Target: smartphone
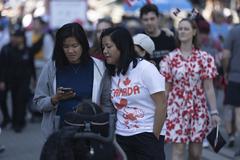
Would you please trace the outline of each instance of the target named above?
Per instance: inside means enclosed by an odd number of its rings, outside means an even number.
[[[73,89],[71,88],[61,88],[62,91],[67,92],[73,91]]]

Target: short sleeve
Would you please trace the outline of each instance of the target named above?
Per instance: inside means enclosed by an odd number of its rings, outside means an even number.
[[[216,66],[214,60],[214,58],[210,55],[205,52],[206,53],[202,54],[202,64],[200,77],[202,80],[207,79],[212,79],[216,77],[218,73],[217,72]]]
[[[165,56],[164,58],[160,63],[160,73],[165,77],[166,81],[166,82],[170,82],[171,84],[172,80],[171,65],[170,58],[169,56]]]
[[[144,86],[146,86],[149,91],[150,94],[153,94],[158,92],[165,91],[165,78],[161,75],[157,69],[153,64],[150,63],[146,65],[146,68],[145,66],[141,75]]]

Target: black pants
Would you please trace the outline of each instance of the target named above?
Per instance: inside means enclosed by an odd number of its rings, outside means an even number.
[[[11,121],[10,120],[10,118],[7,105],[7,92],[8,90],[7,89],[3,91],[0,91],[0,104],[3,116],[3,122]]]
[[[160,136],[158,141],[157,139],[154,135],[153,133],[149,133],[145,132],[136,135],[130,136],[122,136],[118,135],[116,136],[117,140],[117,141],[124,151],[126,153],[128,160],[165,160],[164,143],[164,136]]]
[[[25,120],[26,110],[26,106],[28,101],[29,93],[29,85],[28,81],[23,82],[23,80],[21,83],[17,83],[12,85],[11,89],[12,97],[12,103],[13,107],[12,118],[12,123],[14,128],[16,127],[20,127],[20,128],[24,127],[26,123]]]

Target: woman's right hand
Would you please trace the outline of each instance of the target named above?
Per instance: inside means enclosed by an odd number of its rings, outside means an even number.
[[[76,93],[75,92],[71,90],[72,91],[65,91],[61,90],[63,89],[63,87],[59,87],[57,90],[56,94],[53,96],[52,95],[51,101],[53,105],[56,105],[59,101],[69,99],[75,97]]]

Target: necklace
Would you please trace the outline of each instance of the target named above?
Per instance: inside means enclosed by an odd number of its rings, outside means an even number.
[[[77,74],[81,66],[79,65],[75,65],[75,66],[71,64],[72,65],[70,65],[75,74]]]
[[[183,59],[186,60],[192,55],[193,51],[193,49],[190,51],[182,51],[180,48],[179,51]]]

